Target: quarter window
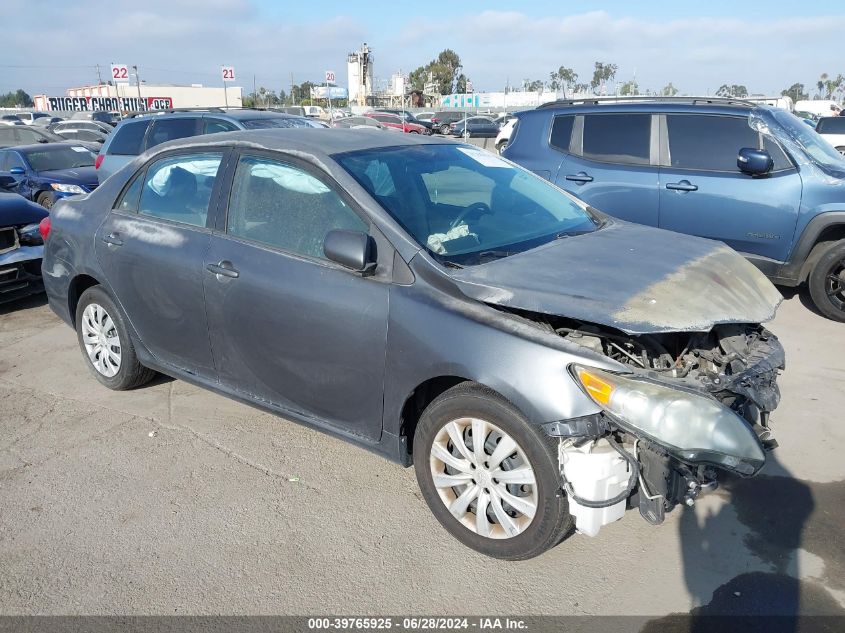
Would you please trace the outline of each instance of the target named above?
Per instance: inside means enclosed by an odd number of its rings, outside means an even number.
[[[120,200],[115,206],[116,210],[127,212],[137,212],[139,208],[139,202],[144,180],[143,176],[137,176],[124,192]]]
[[[553,120],[550,141],[550,145],[555,148],[564,152],[569,152],[574,119],[574,116],[556,116]]]
[[[641,165],[648,165],[650,154],[651,114],[596,114],[584,116],[583,145],[583,156],[589,159],[613,163]]]
[[[221,154],[195,154],[170,157],[156,162],[148,169],[140,198],[139,214],[145,215],[196,226],[205,227],[213,187],[221,161]]]
[[[229,204],[227,231],[231,235],[241,237],[290,252],[317,258],[324,258],[323,243],[326,235],[330,230],[341,229],[367,232],[367,225],[342,199],[339,195],[320,180],[298,168],[282,162],[247,156],[240,159],[235,176]]]
[[[742,147],[761,148],[760,134],[750,127],[747,117],[695,115],[666,115],[671,166],[683,169],[734,172],[738,171],[737,164],[737,154]],[[791,168],[791,163],[778,145],[769,139],[765,139],[763,146],[774,159],[774,170]]]

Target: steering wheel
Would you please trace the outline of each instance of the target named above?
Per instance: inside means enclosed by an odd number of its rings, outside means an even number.
[[[491,208],[485,203],[481,202],[477,202],[472,204],[462,211],[450,224],[450,230],[456,227],[469,216],[472,214],[477,213],[478,215],[491,214],[492,212]]]

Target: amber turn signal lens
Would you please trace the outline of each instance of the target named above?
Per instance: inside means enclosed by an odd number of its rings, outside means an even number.
[[[598,403],[604,405],[608,405],[614,390],[613,386],[595,374],[581,367],[577,367],[576,372],[581,383],[589,395]]]

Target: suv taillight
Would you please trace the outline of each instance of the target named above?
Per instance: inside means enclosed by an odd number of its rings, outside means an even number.
[[[39,224],[38,229],[39,233],[44,241],[46,241],[50,233],[51,229],[51,220],[49,216],[42,219]]]
[[[104,159],[104,154],[100,154],[96,156],[94,167],[95,165],[95,169],[99,169]]]

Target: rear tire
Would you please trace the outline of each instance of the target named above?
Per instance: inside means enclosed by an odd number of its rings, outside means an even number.
[[[448,135],[450,134],[451,126],[450,124],[442,124],[439,129],[439,133],[443,135]]]
[[[422,414],[415,433],[414,446],[414,465],[419,486],[430,509],[446,530],[465,545],[488,556],[508,560],[521,560],[538,556],[559,542],[570,530],[573,524],[566,496],[560,488],[556,442],[527,420],[518,409],[498,394],[476,383],[466,382],[449,389],[433,401]],[[473,431],[483,433],[484,441],[477,452],[473,438]],[[483,515],[477,513],[480,503],[486,509]]]
[[[498,154],[501,155],[507,146],[508,145],[507,141],[501,141],[496,145],[496,149]]]
[[[810,274],[808,281],[810,294],[817,309],[826,317],[836,321],[845,322],[845,240],[841,240],[830,245],[823,253]]]
[[[156,372],[143,366],[138,360],[130,337],[121,314],[108,294],[99,286],[94,286],[84,291],[79,300],[76,311],[75,320],[79,345],[89,370],[98,381],[110,389],[119,391],[131,389],[147,383],[155,376]]]
[[[844,156],[845,156],[845,146],[837,146],[835,149],[841,154]]]

